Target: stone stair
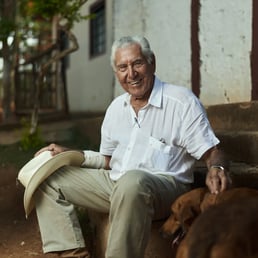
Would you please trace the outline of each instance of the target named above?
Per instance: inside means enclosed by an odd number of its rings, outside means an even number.
[[[220,105],[211,106],[206,109],[208,117],[212,126],[221,142],[222,147],[228,155],[231,160],[235,162],[241,162],[251,164],[258,164],[258,101],[253,101],[251,102],[247,102],[230,104]]]

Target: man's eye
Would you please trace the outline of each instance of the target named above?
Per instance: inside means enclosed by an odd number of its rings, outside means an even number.
[[[135,66],[133,67],[140,68],[144,63],[144,61],[142,60],[138,60],[136,61],[135,61],[133,65]]]
[[[136,60],[138,61],[135,61],[134,65],[142,65],[143,62],[140,60]]]
[[[126,71],[127,67],[126,65],[121,65],[117,67],[119,71],[123,71],[121,72]]]

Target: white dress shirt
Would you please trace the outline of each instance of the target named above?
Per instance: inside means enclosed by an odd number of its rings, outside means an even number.
[[[140,109],[137,117],[130,103],[130,95],[126,93],[114,99],[108,108],[102,125],[101,134],[100,154],[112,156],[110,163],[111,170],[109,175],[113,180],[117,180],[121,176],[128,171],[137,169],[156,174],[170,174],[182,182],[191,183],[193,180],[192,170],[196,159],[200,159],[205,152],[212,147],[220,143],[213,131],[207,118],[205,110],[195,95],[191,91],[184,87],[169,84],[161,82],[156,76],[153,89],[147,105]]]

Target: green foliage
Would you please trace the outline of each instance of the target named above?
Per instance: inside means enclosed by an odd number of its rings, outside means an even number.
[[[40,148],[45,145],[45,143],[41,134],[40,129],[38,126],[35,132],[36,133],[31,134],[30,131],[30,124],[26,119],[22,119],[21,123],[22,123],[23,128],[21,140],[20,145],[21,143],[21,148],[24,150],[34,149],[36,148]]]
[[[14,14],[15,16],[15,5],[14,1],[6,0],[0,0],[0,41],[6,41],[9,36],[13,36],[16,28],[16,24],[14,19],[13,18]]]
[[[52,0],[43,0],[45,1],[39,0],[34,0],[29,2],[32,2],[30,12],[31,10],[31,14],[33,14],[36,16],[41,16],[45,18],[51,18],[60,13],[65,9],[66,3],[68,1]]]
[[[16,143],[4,145],[0,145],[0,166],[6,166],[11,165],[19,169],[34,156],[35,152],[39,149],[22,150],[19,142]]]
[[[75,22],[78,22],[85,19],[87,19],[91,16],[85,16],[81,14],[80,10],[82,6],[88,0],[43,0],[45,1],[39,0],[21,0],[21,13],[25,17],[29,17],[33,20],[34,19],[42,19],[48,21],[52,21],[53,17],[58,16],[66,19],[68,27],[71,28]]]
[[[15,26],[16,26],[14,22],[11,20],[5,19],[1,19],[0,22],[0,40],[7,39],[9,35],[10,36],[13,32],[14,34]]]

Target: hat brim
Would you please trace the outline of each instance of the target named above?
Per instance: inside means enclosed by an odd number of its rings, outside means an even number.
[[[49,155],[50,152],[47,151],[42,153],[31,160],[23,166],[18,175],[18,180],[25,186],[24,199],[24,206],[26,217],[28,217],[34,207],[33,195],[36,190],[41,183],[58,169],[65,165],[80,166],[84,160],[84,154],[78,151],[66,151],[53,156]],[[29,179],[26,183],[27,178],[29,173]],[[35,171],[32,171],[33,167]]]

